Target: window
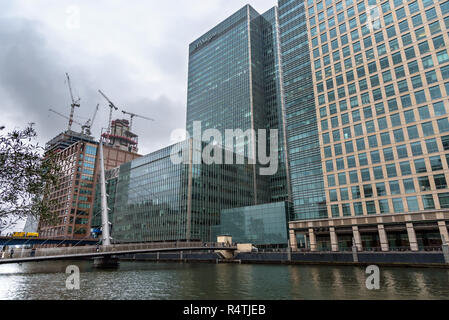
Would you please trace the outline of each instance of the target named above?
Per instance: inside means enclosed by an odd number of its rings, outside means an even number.
[[[340,193],[341,201],[345,201],[349,200],[349,196],[348,189],[346,188],[342,188],[341,190],[340,188]]]
[[[419,211],[419,207],[416,195],[415,197],[407,197],[408,212],[414,212]]]
[[[353,142],[351,141],[349,141],[345,143],[345,145],[346,153],[350,153],[354,152]]]
[[[395,114],[390,116],[391,122],[393,127],[396,126],[401,126],[402,123],[401,122],[400,115],[399,114]]]
[[[431,187],[429,179],[427,176],[423,176],[425,177],[419,177],[418,179],[419,189],[421,192],[430,191],[431,191]]]
[[[434,131],[433,127],[432,122],[422,123],[422,129],[425,137],[426,136],[430,136],[434,135]]]
[[[441,138],[442,142],[443,148],[445,151],[449,150],[449,136],[444,136]]]
[[[436,33],[441,31],[441,27],[440,26],[439,21],[437,21],[429,25],[429,28],[432,35]]]
[[[430,139],[426,140],[426,144],[427,152],[428,154],[433,153],[439,152],[439,150],[437,142],[435,138],[434,139]]]
[[[362,203],[358,202],[356,203],[354,203],[354,212],[356,216],[362,216],[363,214],[363,208]]]
[[[350,171],[349,173],[350,181],[351,185],[353,183],[357,183],[359,182],[358,177],[357,171]]]
[[[390,193],[393,195],[397,195],[401,194],[400,186],[398,181],[390,181],[389,186],[390,184]]]
[[[348,168],[355,168],[356,166],[355,156],[349,156],[348,158],[347,156]]]
[[[364,197],[367,198],[372,198],[373,196],[373,189],[371,184],[367,185],[365,185],[363,186],[364,192]]]
[[[394,212],[397,213],[404,213],[404,211],[403,202],[401,198],[396,198],[398,199],[393,199],[393,204]]]
[[[408,136],[409,136],[409,140],[411,140],[419,138],[419,134],[418,131],[417,126],[411,126],[407,128]]]
[[[446,189],[448,188],[446,179],[444,174],[438,174],[440,175],[435,175],[434,178],[435,183],[436,187],[438,190],[442,189]]]
[[[360,138],[362,139],[357,139],[356,142],[357,147],[357,151],[362,151],[366,149],[365,144],[364,138]]]
[[[404,181],[403,179],[404,189],[406,193],[415,193],[415,189],[414,180],[412,179],[405,179]]]
[[[380,180],[384,178],[383,173],[382,167],[380,166],[378,167],[374,167],[373,170],[375,180]],[[369,181],[368,179],[367,181]]]
[[[367,214],[370,215],[376,214],[376,210],[375,203],[374,201],[367,201],[366,204],[367,210]]]
[[[388,200],[380,200],[378,201],[379,205],[380,213],[382,214],[386,214],[390,213],[389,204],[388,205]]]
[[[449,193],[442,193],[438,194],[440,205],[440,206],[442,209],[447,208],[449,208]]]
[[[433,67],[434,65],[432,58],[432,57],[430,54],[429,56],[422,58],[422,62],[425,70],[426,69]]]
[[[408,156],[408,154],[407,150],[406,145],[401,145],[403,146],[398,146],[397,149],[398,158],[400,159],[407,158]]]
[[[421,120],[425,120],[431,117],[430,116],[429,110],[427,106],[423,106],[423,107],[418,108],[418,110],[420,117]]]
[[[383,146],[385,146],[391,144],[391,141],[389,132],[385,132],[380,135],[381,137],[381,141]]]
[[[435,70],[431,70],[433,71],[430,71],[425,74],[426,78],[426,80],[429,85],[438,81],[437,76]]]
[[[423,195],[422,197],[422,201],[424,206],[424,210],[431,210],[435,209],[435,203],[433,197],[433,195]]]
[[[371,179],[370,173],[369,169],[362,169],[361,172],[362,181],[365,182],[370,181]]]
[[[375,135],[373,136],[368,137],[369,147],[372,148],[376,148],[378,145],[377,138]]]
[[[387,174],[388,178],[393,178],[397,177],[396,165],[394,164],[390,164],[386,166]]]
[[[385,148],[383,151],[384,155],[384,159],[385,161],[389,161],[394,160],[394,156],[392,148]]]
[[[442,164],[441,157],[439,156],[435,156],[430,158],[430,162],[432,170],[432,171],[436,171],[443,170],[443,166]]]
[[[437,121],[440,133],[448,132],[449,130],[449,123],[447,118],[445,118]]]
[[[401,162],[400,165],[402,176],[404,176],[411,175],[412,173],[409,161],[404,161],[406,162]]]
[[[368,165],[368,161],[366,153],[362,153],[360,154],[359,155],[359,165],[362,166]]]
[[[403,129],[398,129],[394,131],[393,132],[395,138],[395,142],[398,143],[403,142],[405,140],[403,132]]]
[[[332,213],[332,217],[340,217],[339,206],[337,205],[332,205],[331,207]]]
[[[381,162],[380,155],[379,151],[375,150],[377,151],[373,151],[369,154],[371,154],[371,162],[374,164],[379,163]]]
[[[428,172],[427,171],[426,164],[424,159],[419,159],[414,161],[416,172],[417,174],[422,173]]]
[[[329,175],[327,176],[328,184],[329,187],[333,187],[337,185],[336,184],[335,175],[331,174],[333,175]]]

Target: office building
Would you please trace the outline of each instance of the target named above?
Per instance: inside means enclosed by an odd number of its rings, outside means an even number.
[[[360,250],[421,249],[428,247],[441,247],[442,242],[449,242],[447,226],[449,216],[448,159],[449,123],[448,119],[449,61],[448,51],[449,43],[449,2],[424,0],[406,1],[391,0],[387,1],[295,1],[280,1],[282,44],[286,46],[287,37],[282,27],[282,12],[296,11],[307,32],[304,39],[304,54],[311,58],[310,101],[315,107],[317,127],[312,130],[320,148],[327,212],[326,219],[290,222],[291,242],[296,247],[296,235],[301,234],[307,237],[305,245],[314,250],[339,250],[352,246],[352,239]],[[289,148],[294,176],[293,143]],[[286,74],[288,67],[284,58],[284,80],[288,81]],[[289,106],[287,101],[287,125],[289,125]],[[295,195],[295,183],[292,177],[293,191]]]
[[[214,165],[196,164],[192,161],[176,164],[172,161],[171,156],[174,148],[183,149],[188,160],[201,154],[202,146],[189,139],[176,145],[167,147],[125,164],[120,167],[116,188],[112,225],[112,236],[114,242],[130,242],[175,241],[195,240],[210,241],[211,226],[219,224],[221,209],[249,206],[254,202],[254,192],[251,174],[253,170],[252,165]],[[223,148],[222,153],[230,152]]]

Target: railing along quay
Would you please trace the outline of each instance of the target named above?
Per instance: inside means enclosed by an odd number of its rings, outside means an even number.
[[[165,243],[153,243],[131,244],[115,244],[108,246],[85,246],[81,247],[47,248],[23,249],[14,249],[13,254],[9,251],[0,252],[0,258],[5,259],[15,259],[35,257],[66,256],[73,256],[94,254],[95,255],[103,253],[109,255],[116,253],[119,254],[123,254],[146,251],[147,250],[155,250],[159,249],[163,250],[172,249],[181,249],[187,251],[191,248],[195,248],[197,250],[200,248],[204,248],[204,250],[210,250],[210,248],[229,248],[231,247],[223,243],[184,242],[169,242]]]

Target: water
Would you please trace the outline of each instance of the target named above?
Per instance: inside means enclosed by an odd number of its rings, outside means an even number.
[[[365,268],[346,266],[296,266],[274,265],[202,264],[135,262],[121,262],[120,269],[113,271],[97,270],[92,268],[92,263],[88,261],[56,261],[58,262],[15,265],[0,265],[0,299],[26,300],[31,299],[140,299],[150,300],[181,299],[196,300],[200,299],[215,300],[263,299],[267,300],[290,299],[449,299],[449,269],[386,268],[381,268],[381,290],[371,291],[366,288]],[[80,290],[76,291],[67,290],[65,284],[67,277],[65,270],[68,265],[77,265],[80,269]]]

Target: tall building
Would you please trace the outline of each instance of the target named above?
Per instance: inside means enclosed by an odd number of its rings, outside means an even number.
[[[448,38],[449,24],[449,2],[428,0],[404,1],[392,0],[379,3],[375,1],[318,1],[280,0],[281,22],[290,23],[283,15],[295,14],[303,27],[304,56],[310,57],[311,73],[304,73],[310,94],[303,107],[310,105],[316,109],[313,115],[314,128],[306,131],[312,134],[320,150],[327,212],[325,220],[299,221],[290,223],[293,244],[295,233],[306,235],[311,250],[337,250],[352,246],[353,239],[359,249],[376,248],[386,251],[396,248],[423,249],[449,241],[447,226],[449,218],[449,190],[447,180],[449,172],[449,124],[448,117],[449,73]],[[286,55],[283,54],[284,81],[288,81]],[[282,34],[282,46],[287,45],[286,28]],[[299,134],[305,127],[290,131]],[[301,215],[301,209],[296,206],[295,210]],[[292,169],[295,160],[291,155]],[[286,87],[287,100],[290,92]],[[289,106],[287,102],[287,125]],[[293,147],[290,142],[290,156]]]
[[[276,7],[261,15],[248,4],[190,44],[189,51],[188,95],[187,104],[187,130],[191,137],[195,135],[193,122],[201,122],[201,133],[209,129],[216,129],[225,137],[225,130],[255,130],[252,143],[246,139],[242,144],[234,140],[233,151],[247,156],[252,152],[257,155],[258,129],[281,129],[279,135],[279,170],[274,177],[263,177],[258,172],[259,165],[253,166],[254,205],[275,201],[283,201],[288,199],[288,194],[283,129],[281,89],[280,58],[277,48],[279,39]],[[220,145],[225,145],[225,141],[218,141]]]
[[[68,131],[59,135],[46,144],[46,152],[56,153],[61,172],[57,185],[53,186],[49,200],[56,202],[51,209],[57,219],[57,223],[39,223],[39,231],[43,237],[54,238],[72,238],[79,239],[90,237],[97,178],[99,171],[99,160],[98,143],[92,137],[72,131]],[[104,146],[105,171],[111,169],[141,156],[113,146]]]

